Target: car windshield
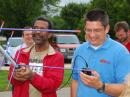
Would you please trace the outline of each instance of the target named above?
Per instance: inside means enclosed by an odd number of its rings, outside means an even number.
[[[23,42],[22,38],[11,38],[7,41],[9,41],[9,45],[12,47],[15,47],[23,43]]]
[[[57,43],[64,44],[79,44],[79,41],[77,37],[73,35],[68,36],[70,35],[66,36],[57,36]]]

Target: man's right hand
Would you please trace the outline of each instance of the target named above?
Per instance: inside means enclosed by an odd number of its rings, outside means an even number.
[[[13,77],[15,77],[13,78],[19,81],[22,81],[23,82],[27,80],[32,80],[34,76],[34,74],[30,68],[31,67],[27,67],[23,66],[19,69],[16,69]]]
[[[22,66],[21,68],[17,69],[16,68],[13,76],[13,78],[19,81],[23,82],[28,79],[24,78],[23,73],[26,72],[26,67]]]

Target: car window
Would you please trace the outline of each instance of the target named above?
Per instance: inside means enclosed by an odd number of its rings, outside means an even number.
[[[57,36],[57,43],[64,44],[79,44],[79,41],[77,37],[72,35],[68,36],[70,35],[66,36]]]
[[[10,47],[15,47],[23,43],[23,42],[22,38],[11,38],[7,41],[9,41]]]

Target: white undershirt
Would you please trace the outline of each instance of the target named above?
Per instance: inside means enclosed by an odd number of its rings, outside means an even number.
[[[96,50],[102,46],[102,45],[97,46],[91,45],[90,45],[92,48]]]

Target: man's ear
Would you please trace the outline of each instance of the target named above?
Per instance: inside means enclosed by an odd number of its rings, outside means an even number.
[[[54,34],[49,32],[48,34],[48,38],[51,38],[53,35]]]
[[[110,29],[110,25],[108,24],[105,29],[106,35],[108,33]]]

